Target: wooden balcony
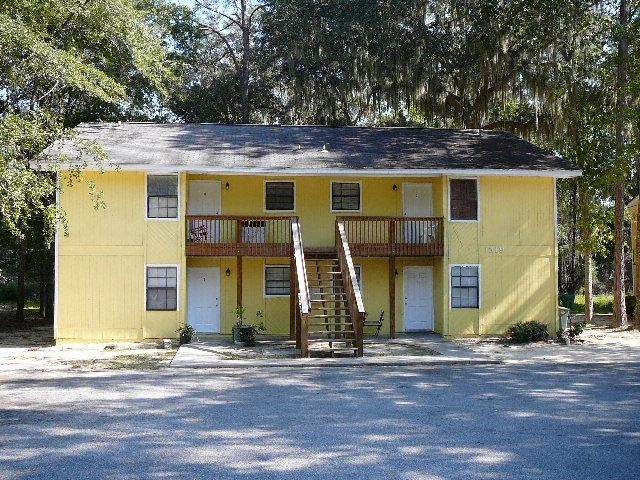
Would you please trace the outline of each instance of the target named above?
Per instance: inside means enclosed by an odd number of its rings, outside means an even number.
[[[440,217],[341,217],[336,220],[344,223],[349,246],[353,257],[405,257],[428,256],[436,257],[444,255],[444,219]]]
[[[190,256],[243,256],[266,257],[291,257],[293,253],[293,247],[291,229],[292,217],[240,216],[214,216],[186,215],[186,254]]]
[[[297,217],[253,216],[212,216],[186,215],[186,254],[190,256],[242,256],[265,257],[293,257],[292,221]],[[444,252],[443,232],[444,222],[443,217],[339,217],[337,221],[343,222],[352,257],[396,257],[443,256]]]

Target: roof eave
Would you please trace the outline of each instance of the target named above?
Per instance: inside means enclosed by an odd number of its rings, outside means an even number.
[[[582,170],[561,170],[501,169],[370,169],[330,169],[326,168],[318,169],[260,168],[223,168],[211,166],[160,165],[119,164],[119,170],[126,171],[173,172],[184,172],[196,174],[241,175],[303,176],[349,176],[372,177],[429,177],[452,176],[518,176],[564,178],[574,178],[582,175]]]

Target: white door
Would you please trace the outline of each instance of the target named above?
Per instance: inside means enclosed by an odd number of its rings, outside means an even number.
[[[433,267],[427,266],[410,266],[404,268],[404,331],[415,331],[434,330],[433,273]]]
[[[190,180],[189,184],[187,210],[187,215],[220,215],[221,209],[221,184],[219,181],[197,180]],[[190,220],[189,229],[191,241],[206,242],[220,242],[220,222],[216,220]]]
[[[194,327],[196,332],[205,333],[220,333],[220,269],[217,267],[189,267],[187,270],[187,280],[188,324]]]
[[[221,193],[221,185],[219,181],[197,180],[189,180],[188,204],[187,213],[190,215],[220,215]]]
[[[431,183],[403,183],[403,217],[433,217],[433,188]],[[434,223],[429,221],[417,221],[405,220],[403,230],[405,243],[425,243],[433,240],[434,236]]]

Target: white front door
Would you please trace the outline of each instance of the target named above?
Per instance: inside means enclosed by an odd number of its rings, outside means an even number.
[[[188,324],[194,327],[196,332],[205,333],[220,333],[220,269],[217,267],[189,267],[187,270],[187,280]]]
[[[187,210],[187,215],[202,215],[207,216],[216,215],[220,215],[221,209],[221,184],[219,181],[199,180],[190,180],[189,184]],[[217,220],[206,219],[189,220],[189,231],[191,241],[206,242],[220,242],[220,222]]]
[[[404,268],[404,331],[415,331],[434,330],[434,320],[433,267],[427,266],[409,266]]]
[[[403,217],[433,217],[433,187],[431,183],[403,183]],[[434,231],[434,226],[433,222],[421,220],[404,220],[404,243],[425,243],[433,240]]]

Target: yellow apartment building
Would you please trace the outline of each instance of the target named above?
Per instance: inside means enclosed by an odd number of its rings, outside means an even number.
[[[580,175],[573,165],[510,134],[495,131],[395,128],[124,123],[79,125],[79,138],[97,141],[120,169],[85,173],[104,193],[108,209],[95,211],[84,190],[65,188],[58,198],[69,220],[69,235],[57,237],[55,337],[58,342],[99,341],[174,338],[177,326],[186,322],[203,334],[231,335],[237,305],[244,306],[249,324],[260,310],[268,334],[289,335],[303,345],[304,355],[317,339],[362,353],[361,337],[370,320],[383,316],[382,334],[392,337],[401,332],[432,331],[447,336],[500,334],[517,321],[539,320],[557,329],[556,179]],[[74,147],[62,144],[61,150],[72,156]]]

